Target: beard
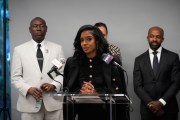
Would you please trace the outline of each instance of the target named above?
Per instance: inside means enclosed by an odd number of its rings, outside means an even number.
[[[154,45],[153,43],[149,43],[150,48],[154,51],[156,51],[161,45],[162,44],[158,44]]]

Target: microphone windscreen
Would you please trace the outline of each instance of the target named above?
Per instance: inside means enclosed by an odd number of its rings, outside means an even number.
[[[113,57],[112,55],[104,53],[102,56],[103,61],[107,63],[108,64],[112,61]]]
[[[56,59],[55,58],[52,62],[54,66],[56,66],[58,69],[62,67],[62,63],[60,62]]]

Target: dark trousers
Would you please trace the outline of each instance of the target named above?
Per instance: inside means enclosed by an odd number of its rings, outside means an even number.
[[[159,117],[154,114],[150,111],[146,113],[141,113],[141,120],[178,120],[178,113],[166,113],[165,111],[165,114],[161,116],[159,116]]]

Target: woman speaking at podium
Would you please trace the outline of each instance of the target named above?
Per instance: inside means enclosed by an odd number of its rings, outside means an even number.
[[[90,25],[84,25],[78,31],[74,41],[74,52],[73,56],[68,58],[65,65],[64,72],[64,87],[68,89],[68,93],[79,94],[106,94],[123,93],[127,90],[124,90],[125,86],[124,82],[121,82],[122,77],[117,67],[111,63],[107,64],[102,58],[103,54],[108,53],[108,45],[101,32],[97,27]],[[78,116],[78,120],[109,120],[108,114],[106,109],[105,106],[98,106],[90,104],[91,105],[79,105],[75,106],[75,112]],[[71,113],[70,113],[67,119],[65,114],[65,120],[72,120],[74,116],[69,117]],[[64,108],[64,112],[66,112],[66,108]]]

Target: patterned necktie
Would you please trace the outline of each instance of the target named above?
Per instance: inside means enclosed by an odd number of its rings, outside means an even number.
[[[157,53],[159,52],[155,51],[153,53],[154,56],[153,61],[153,69],[155,76],[157,74],[158,70],[158,60]]]
[[[43,62],[43,54],[40,48],[41,46],[41,44],[36,45],[38,46],[37,52],[37,56],[36,54],[37,58],[41,72],[42,72]]]

